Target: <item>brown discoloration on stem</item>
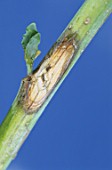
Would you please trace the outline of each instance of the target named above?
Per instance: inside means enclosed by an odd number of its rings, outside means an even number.
[[[52,52],[50,51],[38,68],[32,75],[27,78],[23,80],[23,87],[24,91],[22,93],[22,99],[24,110],[28,113],[36,112],[42,105],[53,89],[59,81],[66,70],[70,62],[72,61],[73,57],[77,50],[78,46],[75,39],[73,37],[71,38],[67,38],[66,36],[62,42],[58,43],[57,47],[55,44],[55,47]]]

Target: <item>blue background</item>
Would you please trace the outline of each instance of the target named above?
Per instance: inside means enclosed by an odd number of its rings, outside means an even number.
[[[90,44],[68,76],[48,106],[27,140],[19,152],[17,157],[8,169],[11,170],[112,170],[112,15],[111,15]],[[41,60],[58,37],[81,5],[85,0],[55,0],[57,1],[49,0],[1,0],[0,3],[0,79],[1,77],[0,86],[0,123],[3,120],[11,105],[19,87],[21,79],[26,76],[26,70],[21,43],[22,36],[25,31],[27,25],[32,22],[36,22],[38,29],[42,36],[41,43],[39,47],[42,52],[40,59]],[[35,66],[39,63],[36,60]]]

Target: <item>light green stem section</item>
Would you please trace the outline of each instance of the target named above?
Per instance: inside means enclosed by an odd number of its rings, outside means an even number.
[[[65,34],[66,35],[71,34],[76,32],[78,35],[79,41],[80,43],[79,48],[72,62],[69,66],[67,70],[64,74],[61,80],[60,80],[50,96],[48,98],[44,104],[36,114],[32,114],[28,115],[28,114],[24,112],[23,107],[19,104],[18,103],[18,98],[16,98],[11,108],[2,124],[0,128],[0,170],[3,170],[7,168],[10,163],[15,157],[21,146],[28,135],[41,115],[47,105],[61,84],[70,71],[89,43],[98,30],[102,25],[106,19],[110,14],[112,11],[112,0],[86,0],[86,1],[83,5],[69,24],[58,40],[61,40]]]
[[[28,75],[32,73],[33,65],[34,64],[30,64],[26,63],[27,69],[27,73]]]

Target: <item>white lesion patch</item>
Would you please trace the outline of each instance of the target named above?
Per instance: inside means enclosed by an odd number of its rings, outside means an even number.
[[[37,111],[42,105],[53,89],[59,81],[66,70],[74,55],[77,50],[77,45],[74,39],[74,38],[69,39],[65,38],[53,51],[49,56],[45,57],[45,58],[34,74],[30,76],[31,78],[31,79],[29,83],[27,83],[26,94],[24,98],[23,99],[24,104],[23,105],[27,113],[32,113]]]

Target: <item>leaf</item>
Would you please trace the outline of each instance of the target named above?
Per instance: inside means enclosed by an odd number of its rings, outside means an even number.
[[[32,67],[33,63],[36,58],[40,53],[39,49],[38,51],[38,46],[40,43],[40,34],[37,30],[36,25],[35,23],[31,23],[26,29],[26,32],[23,36],[22,43],[21,41],[24,50],[26,63],[28,69],[29,68],[31,69],[27,71],[29,72],[28,73],[30,72],[31,74],[32,70]]]
[[[35,23],[31,23],[26,29],[26,34],[23,35],[23,37],[22,42],[21,42],[24,50],[25,50],[27,45],[31,38],[33,36],[38,33],[36,26],[36,24]]]
[[[26,47],[25,52],[25,56],[29,59],[30,59],[34,60],[36,57],[36,55],[38,50],[38,46],[40,42],[40,34],[38,33],[34,35],[29,41]]]

